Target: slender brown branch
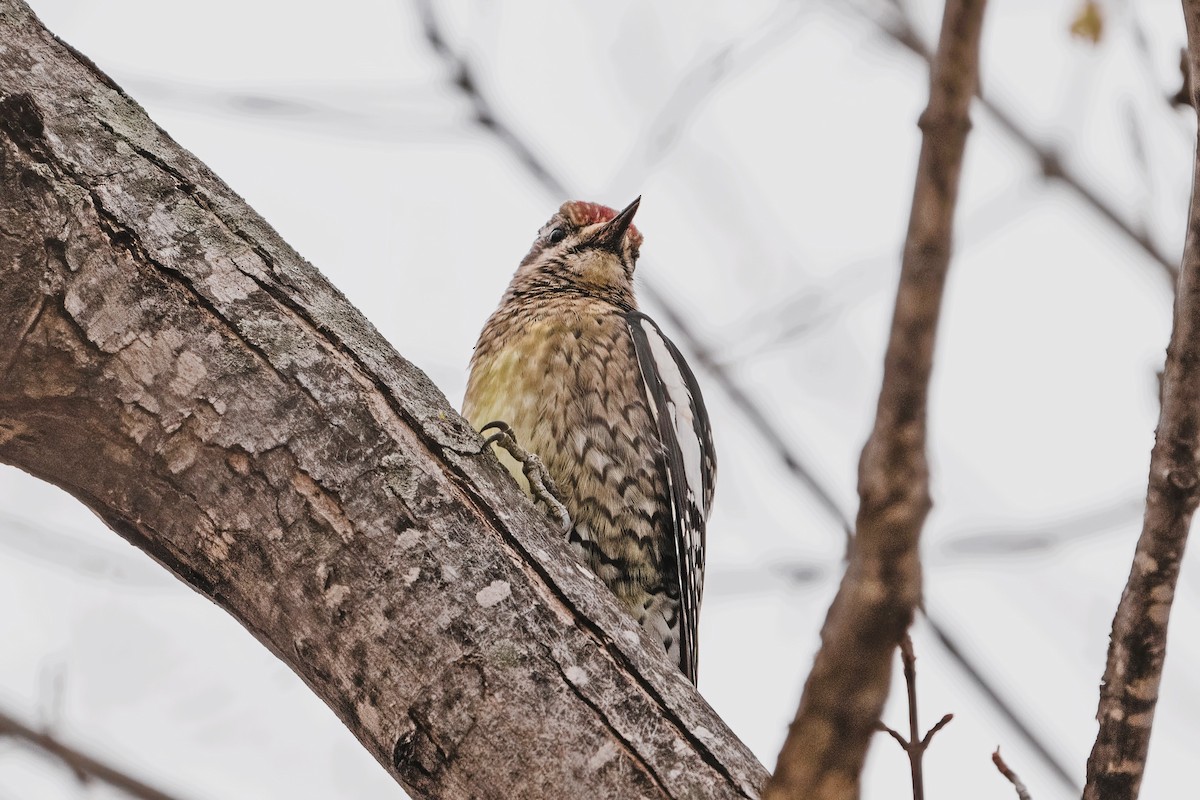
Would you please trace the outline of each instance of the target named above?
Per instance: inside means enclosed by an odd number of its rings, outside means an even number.
[[[1003,698],[1000,694],[1001,689],[1000,682],[990,678],[985,673],[986,667],[965,651],[946,628],[935,618],[930,616],[926,607],[923,614],[936,641],[940,643],[951,660],[958,664],[966,676],[993,705],[1002,717],[1028,745],[1065,790],[1073,792],[1082,791],[1067,763],[1052,750],[1050,743],[1033,731],[1032,722],[1018,705]]]
[[[992,756],[992,760],[1000,773],[1014,786],[1019,800],[1032,800],[1030,793],[1017,774],[1011,770],[1001,756],[999,746]]]
[[[1200,227],[1200,161],[1194,164],[1193,192],[1174,311],[1174,322],[1163,373],[1160,418],[1152,453],[1143,526],[1125,588],[1116,611],[1097,712],[1099,731],[1088,762],[1084,800],[1132,800],[1138,796],[1144,772],[1165,657],[1169,616],[1192,517],[1200,498]],[[1196,98],[1196,75],[1200,65],[1200,0],[1184,0],[1193,105]]]
[[[923,757],[926,747],[922,744],[918,716],[916,678],[916,660],[910,636],[906,634],[900,644],[900,648],[907,691],[909,728],[908,744],[905,748],[910,764],[914,800],[924,800],[923,773]]]
[[[881,721],[878,725],[878,729],[888,733],[899,743],[909,759],[914,800],[924,800],[923,773],[923,757],[931,742],[933,737],[953,719],[953,714],[946,714],[922,737],[920,733],[917,705],[916,676],[916,659],[910,636],[906,635],[900,643],[904,675],[906,684],[908,705],[909,735],[907,739]]]
[[[897,731],[881,721],[878,724],[877,729],[888,734],[907,752],[909,747],[909,740]]]
[[[954,716],[952,713],[947,713],[925,734],[920,743],[926,750],[934,735],[944,728],[947,724],[953,720]]]
[[[776,770],[764,796],[770,800],[786,798],[849,798],[858,796],[859,778],[871,734],[875,730],[889,689],[892,655],[911,621],[922,590],[917,541],[930,505],[925,447],[927,391],[933,364],[934,341],[951,251],[952,224],[964,150],[969,129],[968,109],[978,82],[978,49],[985,3],[981,0],[947,0],[937,54],[932,63],[930,101],[920,120],[923,137],[911,214],[874,429],[863,450],[859,468],[860,507],[848,567],[822,630],[822,642]]]
[[[83,782],[99,780],[121,790],[132,797],[148,800],[177,800],[172,796],[160,791],[125,773],[101,762],[60,741],[48,733],[35,730],[0,710],[0,737],[12,737],[23,741],[35,748],[59,760],[66,766]]]

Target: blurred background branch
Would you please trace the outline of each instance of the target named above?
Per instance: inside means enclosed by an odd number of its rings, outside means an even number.
[[[1168,283],[1173,289],[1178,273],[1176,263],[1165,254],[1151,238],[1149,234],[1130,221],[1081,176],[1063,163],[1060,153],[1050,146],[1043,143],[1019,121],[1019,117],[1003,108],[985,94],[981,87],[979,91],[979,103],[996,124],[1034,160],[1047,180],[1056,181],[1067,188],[1106,222],[1145,252]],[[856,4],[851,5],[878,25],[879,30],[895,42],[930,64],[933,56],[917,31],[905,0],[885,0],[886,8],[882,7],[875,13],[864,11]]]
[[[154,788],[123,771],[115,768],[66,744],[49,733],[35,730],[4,711],[0,709],[0,738],[11,738],[22,742],[33,749],[60,762],[74,773],[80,782],[85,784],[92,781],[100,781],[118,789],[128,796],[142,800],[176,800],[178,799]]]

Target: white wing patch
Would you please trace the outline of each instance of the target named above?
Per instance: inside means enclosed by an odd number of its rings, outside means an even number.
[[[660,331],[648,318],[640,322],[646,334],[662,386],[666,395],[667,407],[680,449],[685,469],[685,488],[691,501],[695,503],[695,494],[704,485],[701,477],[702,459],[700,441],[694,433],[695,423],[694,400],[676,361]]]
[[[675,574],[680,607],[678,616],[680,668],[692,681],[696,682],[698,613],[702,594],[705,552],[706,520],[711,504],[715,477],[715,458],[708,418],[696,379],[680,353],[650,318],[639,312],[626,314],[649,405],[663,450],[671,504],[674,548],[664,552],[665,567]]]

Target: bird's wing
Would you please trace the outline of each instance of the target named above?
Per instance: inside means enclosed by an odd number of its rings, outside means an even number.
[[[705,554],[706,521],[712,502],[716,467],[709,420],[696,378],[677,347],[665,336],[655,322],[641,312],[630,312],[626,316],[651,411],[663,449],[670,494],[675,551],[663,556],[675,556],[680,602],[680,637],[681,669],[695,684],[697,673],[697,627],[702,591]]]

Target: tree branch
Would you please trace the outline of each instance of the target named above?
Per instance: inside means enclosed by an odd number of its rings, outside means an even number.
[[[979,690],[985,699],[991,702],[1001,715],[1041,760],[1045,766],[1058,780],[1063,789],[1072,793],[1082,791],[1073,772],[1064,761],[1051,750],[1050,743],[1034,731],[1031,723],[1026,717],[1026,713],[1019,705],[1000,696],[1000,682],[986,676],[983,665],[966,653],[943,626],[925,611],[924,615],[932,633],[952,660],[960,666],[966,676]]]
[[[1017,794],[1019,800],[1032,800],[1031,796],[1028,790],[1017,774],[1012,771],[1001,756],[999,746],[992,756],[992,761],[999,771],[1013,786]]]
[[[1174,322],[1163,373],[1160,417],[1151,458],[1145,515],[1131,570],[1115,615],[1097,712],[1099,731],[1088,761],[1084,800],[1132,800],[1138,796],[1144,772],[1166,650],[1168,621],[1192,517],[1200,498],[1200,260],[1200,156],[1194,164],[1193,193],[1174,310]],[[1196,77],[1200,64],[1200,0],[1183,0],[1192,100],[1196,108]]]
[[[423,374],[396,354],[360,314],[208,169],[161,132],[105,74],[50,34],[20,0],[0,0],[0,340],[0,458],[69,491],[129,540],[235,617],[310,685],[377,759],[414,797],[561,798],[587,791],[604,797],[755,797],[766,776],[759,764],[575,556]]]
[[[953,719],[953,714],[946,714],[929,730],[922,736],[919,725],[916,680],[916,659],[910,636],[905,635],[900,644],[908,707],[909,734],[906,738],[882,722],[878,722],[878,728],[892,736],[905,752],[910,762],[913,796],[914,800],[924,800],[923,767],[923,757],[931,742],[933,737]]]
[[[848,567],[822,631],[822,643],[765,798],[857,798],[859,779],[871,733],[877,725],[889,687],[892,655],[910,623],[920,596],[919,534],[930,505],[925,447],[926,403],[940,303],[950,259],[953,216],[964,149],[969,128],[968,108],[978,82],[978,51],[984,0],[947,0],[938,50],[932,65],[930,101],[919,122],[924,133],[912,209],[875,425],[862,453],[859,470],[860,507]]]
[[[0,710],[0,737],[9,736],[21,740],[61,761],[83,782],[99,780],[121,790],[130,796],[142,800],[176,800],[172,796],[164,793],[63,743],[48,733],[37,731]]]

